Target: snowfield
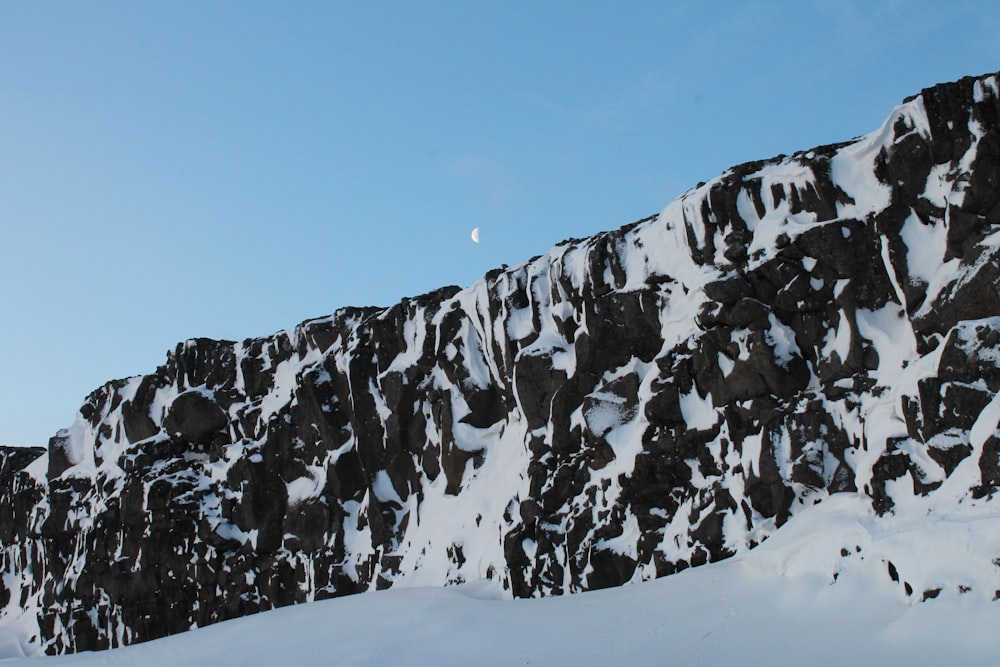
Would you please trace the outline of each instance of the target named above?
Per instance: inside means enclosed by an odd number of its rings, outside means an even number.
[[[444,588],[397,588],[284,608],[125,648],[67,656],[2,660],[4,667],[19,665],[123,666],[372,665],[444,666],[449,665],[812,665],[995,665],[1000,647],[1000,601],[993,601],[1000,586],[1000,505],[955,506],[952,511],[928,508],[925,520],[874,516],[862,496],[839,493],[797,514],[768,541],[744,555],[657,580],[610,589],[544,599],[510,600],[485,581]],[[21,648],[11,639],[0,642],[0,656],[16,656]],[[2,636],[13,637],[8,624]]]

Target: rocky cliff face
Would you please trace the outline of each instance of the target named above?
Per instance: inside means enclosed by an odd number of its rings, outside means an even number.
[[[896,108],[880,130],[854,141],[739,166],[683,195],[656,216],[592,238],[567,241],[525,264],[492,272],[467,289],[447,288],[382,309],[345,309],[266,338],[234,342],[199,339],[180,344],[154,373],[109,383],[88,397],[75,423],[40,450],[0,452],[0,535],[6,614],[28,617],[34,640],[51,653],[101,648],[141,641],[278,606],[398,585],[440,585],[483,578],[499,581],[514,597],[562,594],[660,576],[745,551],[771,535],[797,510],[839,492],[861,493],[882,514],[915,497],[940,496],[958,504],[984,502],[1000,486],[1000,103],[997,74],[930,88]]]

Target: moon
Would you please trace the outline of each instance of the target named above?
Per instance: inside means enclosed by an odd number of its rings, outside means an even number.
[[[473,242],[478,243],[480,242],[479,233],[479,228],[477,227],[472,230],[471,234],[471,238]]]

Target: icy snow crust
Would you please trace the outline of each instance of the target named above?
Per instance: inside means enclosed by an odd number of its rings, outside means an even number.
[[[954,234],[984,138],[997,136],[980,118],[997,114],[997,76],[959,82],[969,99],[967,143],[957,155],[936,160],[906,211],[892,157],[907,147],[933,144],[936,130],[922,95],[899,106],[879,130],[851,143],[739,167],[683,195],[652,218],[587,240],[564,242],[540,258],[492,273],[467,289],[447,289],[385,309],[347,309],[264,339],[236,343],[196,340],[181,344],[156,374],[111,383],[93,394],[74,423],[18,479],[24,494],[38,493],[22,540],[3,544],[4,586],[12,593],[1,623],[7,646],[26,653],[124,645],[157,633],[138,626],[121,593],[94,585],[83,575],[96,548],[127,577],[152,564],[135,547],[164,529],[183,536],[177,561],[157,574],[163,587],[217,587],[218,599],[240,598],[228,612],[205,612],[202,598],[185,608],[180,630],[283,604],[391,587],[432,587],[489,580],[501,596],[541,596],[646,580],[735,554],[740,564],[715,572],[734,587],[753,572],[847,590],[825,597],[886,593],[884,621],[927,598],[960,610],[1000,592],[1000,508],[993,499],[1000,400],[993,377],[964,377],[954,358],[1000,380],[1000,311],[967,318],[971,307],[953,308],[997,262],[1000,233],[990,228],[957,251]],[[808,254],[825,239],[870,248],[875,263],[860,274],[843,269],[853,258]],[[945,428],[933,428],[928,394],[973,397],[952,410],[967,410]],[[69,560],[51,572],[44,535],[72,535]],[[87,536],[100,534],[109,515],[125,525],[98,548]],[[227,425],[202,433],[217,410]],[[740,320],[740,307],[764,314]]]

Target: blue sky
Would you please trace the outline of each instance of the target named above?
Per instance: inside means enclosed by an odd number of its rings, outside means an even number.
[[[0,444],[41,444],[71,421],[87,393],[110,379],[151,372],[178,341],[193,337],[241,339],[270,333],[348,305],[387,305],[446,284],[469,285],[493,267],[524,261],[566,238],[590,235],[655,213],[687,189],[733,165],[872,132],[900,100],[932,84],[1000,69],[1000,4],[967,1],[665,2],[225,2],[176,0],[171,2],[2,2],[0,15]],[[472,227],[481,227],[481,244],[470,241]]]

